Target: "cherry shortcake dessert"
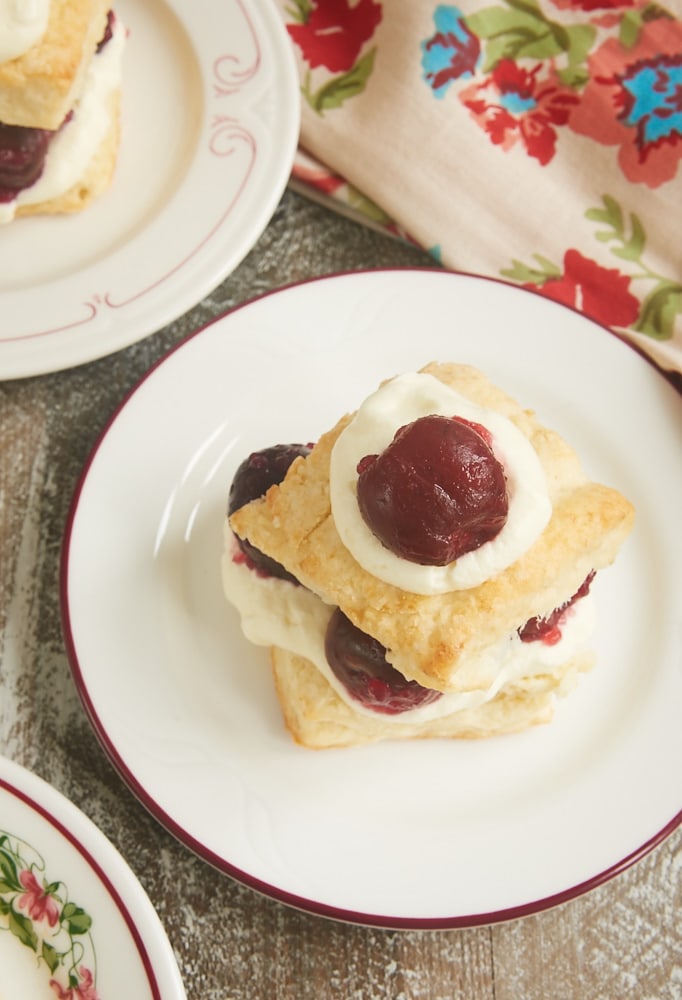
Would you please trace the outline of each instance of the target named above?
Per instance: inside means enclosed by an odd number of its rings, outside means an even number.
[[[551,719],[557,697],[571,690],[579,674],[594,665],[590,643],[596,621],[591,586],[596,573],[611,564],[634,523],[634,507],[618,491],[588,479],[572,447],[471,366],[434,362],[421,370],[387,380],[352,414],[345,416],[314,445],[274,445],[247,457],[237,471],[230,491],[222,567],[225,596],[238,610],[243,631],[252,642],[270,648],[276,686],[286,724],[297,743],[310,747],[344,746],[395,738],[481,737],[514,732]]]
[[[111,0],[35,0],[30,4],[0,0],[0,225],[22,215],[69,213],[83,209],[112,183],[120,138],[119,112],[125,28],[111,8]]]

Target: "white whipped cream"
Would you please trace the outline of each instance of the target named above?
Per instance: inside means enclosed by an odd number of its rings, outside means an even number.
[[[337,440],[332,451],[330,470],[330,488],[332,515],[341,540],[359,564],[372,575],[403,590],[422,595],[437,594],[476,587],[511,565],[532,545],[549,521],[551,506],[544,470],[530,442],[510,420],[495,411],[478,406],[427,373],[410,373],[392,379],[367,398]],[[492,450],[506,472],[509,505],[507,521],[496,537],[446,566],[426,566],[400,558],[384,546],[364,521],[357,502],[357,464],[367,454],[379,454],[388,446],[398,428],[419,418],[433,414],[460,417],[483,425],[492,435]]]
[[[18,206],[43,202],[61,196],[78,182],[108,131],[110,120],[107,104],[111,95],[121,84],[123,55],[127,32],[121,21],[117,17],[114,22],[112,36],[102,50],[93,57],[88,68],[83,93],[76,106],[72,117],[59,131],[50,143],[42,174],[33,185],[20,191],[16,199],[0,205],[0,223],[10,222],[14,217]]]
[[[347,705],[362,715],[376,718],[376,713],[352,697],[330,668],[325,653],[325,632],[334,607],[327,605],[311,592],[288,582],[257,574],[241,561],[235,561],[234,556],[239,550],[231,531],[226,524],[222,562],[223,589],[227,599],[239,612],[243,634],[255,645],[278,647],[305,658],[315,666]],[[461,710],[477,707],[490,700],[510,681],[553,672],[586,645],[594,630],[596,619],[593,600],[589,594],[570,607],[561,623],[562,638],[552,646],[539,641],[524,644],[515,633],[495,645],[486,658],[486,687],[458,692],[447,692],[434,702],[394,715],[381,715],[386,723],[413,722],[420,723],[450,715]]]
[[[0,64],[19,57],[40,41],[44,34],[47,26],[50,8],[50,0],[0,0]]]

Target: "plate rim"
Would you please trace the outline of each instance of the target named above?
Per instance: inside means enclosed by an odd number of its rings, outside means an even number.
[[[231,274],[246,257],[267,227],[287,186],[295,156],[300,132],[301,110],[298,75],[294,52],[283,22],[269,0],[233,0],[234,9],[239,9],[253,30],[253,20],[262,23],[262,35],[274,48],[279,68],[285,68],[285,79],[278,73],[277,86],[268,88],[268,95],[276,89],[279,108],[278,118],[282,132],[274,148],[268,152],[268,189],[258,189],[247,229],[223,257],[223,262],[218,268],[212,256],[207,263],[203,281],[191,283],[199,292],[185,290],[177,305],[163,305],[174,300],[174,295],[159,293],[183,268],[192,267],[206,246],[214,247],[217,229],[208,233],[190,255],[182,253],[169,272],[154,280],[148,289],[137,290],[123,305],[138,311],[131,315],[115,303],[104,315],[103,321],[84,345],[78,339],[80,329],[92,320],[97,321],[98,307],[89,302],[84,305],[93,311],[90,315],[51,330],[29,332],[0,340],[0,380],[21,379],[67,370],[106,357],[147,338],[183,316]],[[53,294],[82,275],[88,285],[93,267],[88,264],[57,278],[50,278],[37,286],[31,286],[27,293],[33,296],[42,289],[49,289]],[[178,0],[163,0],[184,28],[188,17],[201,18],[209,15],[197,11],[191,16]],[[36,343],[57,345],[44,352],[18,347],[22,343]],[[241,189],[226,213],[227,219],[241,200]],[[125,250],[124,245],[105,255],[105,261]],[[188,180],[185,176],[169,201],[174,199]],[[137,242],[151,226],[147,222],[142,233],[133,237]],[[197,163],[198,146],[192,154],[191,163]],[[212,87],[207,75],[204,81],[207,93]],[[168,203],[156,215],[168,211]],[[102,297],[90,295],[93,301]]]
[[[4,754],[0,754],[0,792],[18,799],[70,845],[85,862],[95,877],[101,884],[123,920],[141,961],[154,1000],[185,1000],[186,992],[172,947],[159,917],[145,890],[123,856],[103,832],[80,808],[53,785],[33,771]],[[137,894],[146,911],[142,927],[154,935],[154,950],[163,949],[168,982],[163,985],[150,946],[125,897],[126,890]],[[116,878],[107,868],[117,864],[128,883],[120,890]],[[86,843],[86,839],[92,839],[96,845],[96,851]]]
[[[133,794],[160,824],[197,856],[225,875],[267,897],[301,911],[342,922],[383,929],[412,930],[463,929],[507,922],[545,911],[582,896],[626,871],[662,843],[682,825],[682,808],[642,844],[588,878],[558,891],[523,903],[491,910],[450,916],[424,917],[398,916],[367,912],[330,904],[290,892],[245,871],[206,846],[163,808],[151,792],[146,789],[125,761],[106,730],[88,690],[77,652],[69,611],[68,590],[70,544],[81,494],[100,448],[120,414],[158,368],[194,339],[232,315],[268,298],[316,284],[367,275],[416,274],[439,275],[446,279],[463,279],[499,285],[547,300],[538,290],[518,286],[501,278],[464,271],[442,270],[436,267],[414,267],[409,265],[341,271],[304,278],[259,294],[214,317],[190,333],[156,361],[128,391],[110,416],[96,439],[78,478],[69,509],[61,546],[59,580],[60,618],[68,662],[82,706],[107,756]],[[664,370],[635,343],[569,305],[553,301],[553,306],[567,310],[593,325],[599,335],[606,334],[637,355],[681,397],[682,389],[677,373]]]

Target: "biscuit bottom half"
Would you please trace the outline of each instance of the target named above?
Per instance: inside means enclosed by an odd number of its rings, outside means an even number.
[[[556,696],[565,694],[574,687],[579,673],[590,670],[594,664],[594,654],[584,651],[569,660],[551,674],[520,679],[507,685],[492,699],[474,708],[467,708],[442,717],[420,722],[400,721],[395,715],[389,718],[381,713],[356,711],[339,696],[315,666],[305,658],[278,647],[270,647],[270,654],[276,690],[286,726],[294,740],[302,746],[312,749],[347,747],[390,740],[441,738],[477,739],[520,732],[533,726],[550,722],[553,716]]]

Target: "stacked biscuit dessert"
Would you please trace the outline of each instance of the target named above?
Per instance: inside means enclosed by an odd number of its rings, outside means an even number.
[[[590,644],[596,620],[590,588],[595,574],[611,563],[634,524],[634,508],[618,491],[588,479],[572,447],[477,370],[464,364],[432,363],[422,370],[388,379],[352,414],[345,416],[313,446],[274,446],[248,456],[239,467],[231,488],[222,564],[224,593],[239,612],[243,631],[253,643],[270,647],[276,687],[286,723],[296,742],[309,747],[345,746],[393,738],[482,737],[518,731],[552,718],[555,703],[594,662]]]
[[[23,4],[10,0],[0,0],[0,221],[5,223],[26,214],[75,212],[81,210],[108,187],[113,175],[119,144],[119,110],[123,52],[126,36],[125,28],[111,9],[111,0],[37,0]]]

